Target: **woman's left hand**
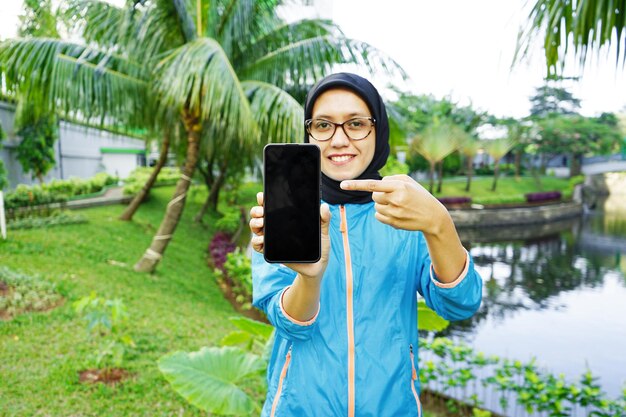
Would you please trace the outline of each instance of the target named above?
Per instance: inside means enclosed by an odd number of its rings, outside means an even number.
[[[347,180],[341,182],[341,188],[347,190],[356,190],[372,192],[372,198],[375,203],[376,212],[375,216],[378,220],[395,228],[407,230],[418,230],[428,234],[437,235],[444,222],[451,221],[448,213],[444,206],[422,186],[410,177],[406,175],[394,175],[385,177],[381,180]]]

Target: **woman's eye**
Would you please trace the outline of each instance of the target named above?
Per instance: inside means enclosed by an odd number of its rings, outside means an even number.
[[[314,124],[315,129],[321,130],[325,130],[330,128],[330,123],[323,121],[319,121]]]
[[[363,121],[354,119],[356,120],[351,120],[348,124],[349,127],[352,128],[360,128],[364,126],[364,125]]]

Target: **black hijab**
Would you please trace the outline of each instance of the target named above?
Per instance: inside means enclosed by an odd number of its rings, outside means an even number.
[[[367,80],[357,75],[349,73],[337,73],[326,77],[317,83],[308,93],[305,106],[305,120],[311,119],[314,103],[323,92],[335,88],[344,88],[353,92],[365,101],[375,121],[376,142],[374,155],[372,161],[363,173],[357,179],[381,179],[379,171],[386,163],[390,151],[389,142],[389,124],[385,106],[376,88]],[[340,188],[340,181],[335,181],[322,173],[322,199],[331,204],[338,204],[353,203],[362,204],[372,201],[371,192],[344,190]],[[309,137],[306,131],[304,142],[309,142]]]

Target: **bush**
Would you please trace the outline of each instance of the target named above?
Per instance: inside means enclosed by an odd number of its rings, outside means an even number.
[[[5,267],[0,267],[0,318],[11,318],[18,314],[29,311],[43,311],[55,306],[62,301],[62,297],[57,291],[55,284],[50,283],[37,276],[32,276],[11,270]]]
[[[71,214],[67,212],[56,212],[47,217],[27,217],[14,220],[7,224],[7,229],[25,229],[42,228],[70,224],[75,224],[86,223],[88,219],[84,216],[79,214]]]
[[[409,166],[405,163],[400,162],[394,156],[389,156],[386,164],[380,171],[381,176],[400,175],[402,174],[407,175],[409,172]]]
[[[139,192],[150,176],[153,171],[154,167],[137,167],[124,181],[124,186],[123,193],[126,195],[132,195]],[[172,185],[176,184],[181,175],[180,169],[176,167],[162,167],[153,186],[154,187]]]
[[[217,232],[213,237],[210,243],[209,248],[209,253],[213,262],[214,267],[224,271],[223,266],[227,259],[227,255],[235,250],[236,244],[231,241],[231,237],[228,233],[222,232]]]
[[[550,201],[556,201],[561,199],[562,195],[560,191],[550,191],[546,192],[541,192],[529,193],[525,194],[526,201],[529,203],[545,202]]]
[[[443,204],[447,206],[455,206],[459,205],[470,204],[472,200],[471,197],[460,196],[458,197],[439,197],[438,200]]]
[[[67,180],[54,180],[49,183],[41,185],[27,185],[21,184],[13,191],[6,194],[5,199],[5,207],[9,210],[25,207],[33,207],[58,203],[64,203],[69,199],[76,196],[95,193],[101,191],[107,186],[117,184],[118,178],[105,173],[100,173],[89,179],[71,178]]]

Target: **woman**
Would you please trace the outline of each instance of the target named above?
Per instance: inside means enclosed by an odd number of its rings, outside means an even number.
[[[267,264],[263,258],[263,196],[258,194],[258,206],[252,207],[250,225],[253,234],[253,304],[265,312],[276,329],[276,338],[268,369],[268,392],[261,416],[346,416],[350,417],[421,416],[415,352],[418,346],[416,292],[422,295],[429,306],[447,320],[467,319],[479,308],[483,286],[468,253],[461,244],[450,216],[441,203],[407,175],[381,178],[378,171],[385,165],[389,152],[389,126],[384,103],[374,86],[358,75],[342,73],[326,77],[309,92],[305,106],[306,142],[316,143],[321,149],[322,199],[320,213],[322,228],[322,258],[315,264]]]

